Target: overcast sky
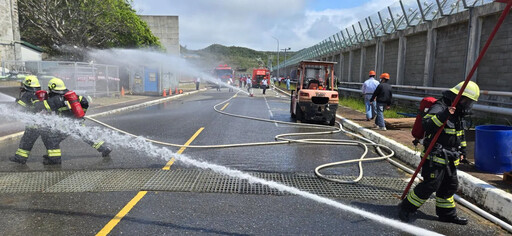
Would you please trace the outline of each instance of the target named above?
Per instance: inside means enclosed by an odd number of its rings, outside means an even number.
[[[366,17],[375,13],[398,0],[133,0],[133,6],[139,15],[179,15],[180,44],[190,49],[201,49],[215,43],[227,46],[238,46],[251,48],[256,50],[273,51],[277,50],[277,42],[273,37],[278,38],[280,49],[290,47],[295,51],[311,46]]]

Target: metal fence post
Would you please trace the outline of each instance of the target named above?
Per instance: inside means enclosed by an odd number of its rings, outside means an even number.
[[[404,17],[408,27],[411,26],[410,22],[407,15],[403,4],[401,0],[400,2],[399,0],[401,8],[404,15]]]

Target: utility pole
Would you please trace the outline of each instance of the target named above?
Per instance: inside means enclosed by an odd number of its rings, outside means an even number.
[[[270,37],[274,38],[277,42],[277,66],[276,64],[277,68],[277,74],[276,78],[279,77],[279,50],[280,52],[279,47],[279,41],[276,37],[272,36]]]

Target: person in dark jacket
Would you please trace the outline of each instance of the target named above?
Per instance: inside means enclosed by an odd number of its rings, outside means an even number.
[[[391,105],[392,99],[392,87],[388,83],[390,76],[388,73],[383,73],[380,77],[381,80],[380,83],[375,90],[370,100],[370,104],[376,102],[376,111],[375,128],[379,128],[381,130],[385,131],[386,129],[384,118],[384,109],[388,109]]]
[[[48,87],[49,91],[49,95],[48,99],[43,101],[44,108],[51,113],[55,113],[60,116],[71,118],[75,118],[73,113],[64,96],[69,90],[65,86],[64,82],[58,78],[52,78],[49,82]],[[47,144],[48,154],[44,156],[43,164],[48,165],[57,164],[61,164],[61,153],[60,144],[68,135],[56,130],[52,130],[49,132],[42,134],[43,141]],[[83,141],[90,145],[103,155],[103,157],[108,156],[112,150],[104,141],[92,141],[83,137]],[[89,106],[87,99],[81,96],[77,97],[84,112],[86,112]]]
[[[466,144],[463,126],[463,117],[469,113],[473,103],[477,101],[480,93],[480,89],[476,83],[470,81],[465,89],[459,102],[456,107],[450,107],[460,90],[464,82],[460,83],[451,89],[443,92],[443,97],[436,102],[429,110],[422,120],[422,125],[425,131],[425,137],[424,142],[425,152],[438,130],[446,120],[446,125],[439,137],[434,147],[422,167],[421,174],[424,180],[408,193],[407,197],[400,203],[399,219],[407,223],[410,219],[410,214],[414,213],[421,205],[427,201],[432,193],[436,191],[436,212],[439,221],[465,225],[469,222],[467,219],[457,216],[455,202],[453,196],[456,192],[458,187],[457,169],[456,166],[465,159],[466,151]]]
[[[36,108],[35,108],[40,101],[36,95],[37,91],[41,90],[41,86],[37,77],[33,75],[30,75],[25,77],[20,88],[22,92],[20,98],[16,100],[17,106],[28,112],[36,113]],[[21,164],[25,164],[34,145],[36,141],[41,134],[42,131],[41,128],[36,125],[29,125],[25,127],[25,131],[20,141],[19,146],[14,156],[9,157],[9,161],[16,162]]]

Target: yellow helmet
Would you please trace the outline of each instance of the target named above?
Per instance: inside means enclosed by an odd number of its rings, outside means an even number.
[[[23,88],[26,90],[31,91],[35,91],[40,90],[40,86],[41,88],[39,81],[37,77],[33,75],[29,75],[27,76],[26,76],[22,83]]]
[[[64,90],[66,90],[66,87],[64,83],[61,79],[54,77],[49,81],[48,86],[48,88],[50,92],[52,92],[62,94],[64,93]]]
[[[467,85],[462,94],[462,96],[464,96],[471,99],[471,100],[478,101],[479,95],[480,95],[480,91],[479,87],[475,82],[471,81],[469,81]],[[461,82],[454,87],[450,89],[450,91],[456,94],[458,94],[461,88],[464,83],[464,82],[465,81]]]

